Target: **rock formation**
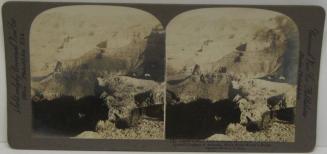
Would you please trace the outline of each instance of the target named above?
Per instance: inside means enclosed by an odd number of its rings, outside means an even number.
[[[199,74],[191,75],[180,81],[172,84],[168,84],[167,86],[167,90],[172,92],[178,97],[180,102],[187,103],[195,100],[200,98],[205,99],[209,99],[214,102],[220,100],[227,99],[229,94],[229,90],[231,86],[231,81],[229,77],[225,74],[217,73],[213,73],[209,74]]]
[[[158,83],[154,81],[148,80],[137,79],[125,76],[108,76],[105,78],[98,78],[98,85],[97,90],[100,92],[96,94],[105,101],[109,109],[108,114],[108,120],[113,121],[126,121],[127,125],[135,126],[138,121],[138,117],[143,113],[136,112],[132,112],[137,108],[146,107],[152,106],[160,103],[163,110],[164,98],[164,85]],[[134,120],[130,118],[137,118]]]

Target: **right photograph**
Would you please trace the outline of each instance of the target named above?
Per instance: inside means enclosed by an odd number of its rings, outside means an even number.
[[[269,10],[250,8],[205,8],[188,11],[178,15],[166,26],[166,79],[167,83],[166,90],[166,101],[165,136],[169,139],[194,139],[224,141],[248,141],[295,142],[295,120],[297,96],[297,87],[299,56],[299,34],[297,26],[292,19],[281,13]]]

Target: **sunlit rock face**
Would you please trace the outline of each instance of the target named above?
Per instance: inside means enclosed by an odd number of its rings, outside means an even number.
[[[255,78],[268,76],[284,77],[290,83],[295,84],[297,80],[297,76],[299,41],[298,29],[294,22],[288,17],[282,14],[276,12],[258,9],[238,8],[211,8],[209,9],[201,9],[184,12],[173,19],[167,26],[167,37],[166,41],[167,47],[167,68],[168,78],[173,78],[184,73],[190,73],[195,65],[200,65],[202,72],[214,72],[224,68],[227,72],[240,77]],[[213,16],[208,16],[208,14],[216,14]]]
[[[30,41],[31,71],[33,76],[41,76],[50,73],[57,61],[63,61],[75,59],[79,59],[84,56],[96,48],[105,50],[104,55],[117,55],[113,58],[124,55],[122,58],[135,58],[130,55],[125,55],[125,53],[138,55],[144,51],[148,37],[151,33],[153,29],[162,29],[160,22],[152,15],[146,12],[136,9],[126,7],[110,6],[67,6],[63,7],[53,8],[42,13],[36,17],[32,24]]]
[[[91,95],[95,95],[95,86],[97,82],[96,78],[111,75],[115,75],[130,76],[134,78],[163,82],[165,69],[164,32],[160,22],[155,17],[150,14],[140,10],[125,7],[103,6],[73,6],[69,7],[61,7],[48,10],[40,14],[33,22],[31,30],[30,47],[32,86],[32,96],[37,95],[41,95],[49,100],[65,95],[80,98]]]

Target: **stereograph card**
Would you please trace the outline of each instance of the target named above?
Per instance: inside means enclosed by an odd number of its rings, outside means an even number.
[[[320,6],[205,5],[110,3],[16,2],[6,2],[2,8],[5,46],[6,69],[8,100],[8,139],[11,147],[21,149],[87,150],[140,151],[189,151],[254,152],[308,152],[314,148],[316,137],[316,123],[317,97],[320,57],[325,13]]]

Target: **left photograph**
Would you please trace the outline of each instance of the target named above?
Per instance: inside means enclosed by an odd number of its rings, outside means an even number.
[[[113,139],[164,139],[164,110],[165,88],[164,82],[165,78],[165,32],[159,20],[149,13],[138,9],[115,6],[76,5],[53,8],[40,13],[34,20],[31,26],[30,33],[31,102],[33,114],[32,124],[34,137],[57,137]]]

